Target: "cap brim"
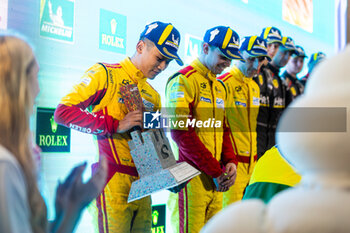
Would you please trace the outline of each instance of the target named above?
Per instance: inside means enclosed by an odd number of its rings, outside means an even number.
[[[270,62],[272,59],[270,56],[266,55],[263,55],[259,57],[264,57]]]
[[[185,65],[184,64],[180,57],[179,57],[177,53],[173,54],[168,51],[164,46],[163,48],[161,47],[156,45],[156,46],[158,50],[163,56],[168,58],[171,59],[175,59],[177,63],[181,66]]]
[[[303,57],[304,58],[308,57],[305,53],[304,51],[300,52],[299,51],[296,47],[296,49],[297,53],[296,51],[295,56],[299,57]]]
[[[272,39],[270,40],[266,40],[267,44],[276,43],[282,44],[282,41],[277,39]]]
[[[183,61],[179,58],[177,60],[176,58],[176,63],[177,61],[178,65],[183,66],[184,65]]]
[[[309,56],[304,55],[306,54],[302,55],[296,54],[296,57],[300,57],[307,58]]]
[[[294,54],[298,54],[298,51],[295,49],[288,49],[288,50],[293,52]]]
[[[265,57],[269,62],[273,59],[271,57],[264,53],[253,53],[255,54],[251,53],[253,51],[248,51],[250,52],[247,51],[249,55],[252,57]]]
[[[221,49],[220,47],[220,51],[224,54],[223,55],[230,59],[235,60],[239,60],[245,62],[244,58],[243,58],[238,49],[236,50],[231,51],[227,49]]]
[[[292,51],[296,54],[298,54],[298,52],[296,48],[294,47],[282,45],[282,47],[283,49],[288,51]]]

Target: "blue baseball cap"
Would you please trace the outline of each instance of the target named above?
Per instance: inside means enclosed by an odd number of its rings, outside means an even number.
[[[310,59],[308,63],[309,64],[317,62],[327,57],[326,56],[323,52],[316,52],[318,53],[313,53],[310,57]]]
[[[286,50],[291,51],[292,51],[296,54],[298,54],[297,50],[295,46],[294,40],[290,37],[283,37],[282,39],[282,43],[281,47]]]
[[[241,44],[240,48],[240,52],[246,51],[250,56],[255,57],[266,57],[268,61],[271,61],[271,57],[267,55],[267,45],[266,41],[262,38],[257,36],[250,36],[248,37],[244,37]]]
[[[239,51],[239,47],[240,41],[238,34],[235,31],[228,27],[222,26],[217,26],[207,30],[204,36],[203,42],[207,43],[212,46],[218,47],[223,54],[228,58],[231,59],[240,60],[244,61],[243,57],[242,56]]]
[[[274,43],[276,42],[282,44],[282,34],[280,30],[278,28],[274,27],[267,27],[263,29],[261,34],[260,37],[266,40],[267,44]]]
[[[141,33],[140,38],[146,38],[153,42],[158,49],[162,55],[170,59],[175,59],[180,66],[182,66],[183,62],[180,58],[178,54],[177,54],[180,42],[180,33],[172,24],[168,23],[164,23],[159,21],[155,21],[145,26],[145,30]]]
[[[298,45],[296,46],[295,47],[297,51],[297,52],[296,56],[299,57],[303,57],[304,58],[308,56],[306,55],[305,51],[301,46]]]

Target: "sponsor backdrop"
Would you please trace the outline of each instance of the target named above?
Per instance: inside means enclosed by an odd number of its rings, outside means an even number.
[[[252,0],[194,0],[190,1],[182,0],[177,1],[159,0],[142,1],[82,0],[0,0],[0,29],[13,29],[26,36],[34,48],[40,65],[39,80],[41,92],[37,100],[37,107],[42,108],[55,108],[61,99],[71,88],[74,83],[78,82],[84,71],[96,62],[106,62],[115,63],[121,60],[126,56],[132,56],[135,51],[135,46],[141,32],[146,24],[156,20],[171,22],[177,27],[181,34],[180,55],[187,64],[197,56],[200,51],[201,40],[206,29],[219,25],[227,25],[236,30],[241,37],[246,35],[259,34],[264,27],[273,25],[281,29],[283,35],[294,37],[296,43],[304,47],[308,55],[321,50],[331,56],[339,47],[339,40],[336,34],[340,29],[335,29],[339,15],[340,0],[321,1],[305,0],[292,1],[286,0],[281,1],[271,0],[258,1]],[[56,143],[56,148],[46,152],[44,148],[41,171],[41,187],[49,208],[49,217],[53,218],[53,198],[58,178],[62,179],[73,166],[84,161],[91,163],[96,159],[96,152],[92,137],[74,130],[70,132],[63,132],[67,139],[52,137],[56,126],[47,115],[41,120],[42,114],[47,114],[48,110],[38,109],[37,114],[32,120],[33,130],[36,134],[37,142],[48,143]],[[151,84],[161,95],[164,102],[164,89],[167,78],[180,68],[176,63],[172,62],[166,71],[159,75]],[[76,232],[90,232],[91,226],[91,218],[86,211],[77,228]],[[166,203],[168,193],[165,191],[153,196],[153,204],[157,205]],[[168,215],[166,223],[163,231],[171,232]],[[49,136],[44,136],[39,132],[44,127]],[[154,218],[162,219],[154,211]],[[86,178],[90,176],[90,171],[86,171]]]

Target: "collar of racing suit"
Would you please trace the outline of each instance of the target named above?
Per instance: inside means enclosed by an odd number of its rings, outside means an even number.
[[[310,74],[308,73],[300,80],[307,81],[308,79]]]
[[[191,63],[191,66],[197,70],[199,74],[205,77],[211,81],[215,81],[217,77],[216,76],[216,75],[212,73],[209,69],[200,62],[198,58]]]
[[[275,76],[279,76],[280,68],[278,68],[274,66],[270,63],[268,63],[267,67],[272,71]]]
[[[126,72],[136,84],[140,82],[141,83],[145,82],[147,81],[147,77],[145,77],[143,73],[138,69],[136,67],[131,61],[129,57],[128,57],[121,61],[120,63]]]
[[[282,76],[287,82],[286,78],[288,78],[294,85],[297,81],[297,78],[296,78],[291,75],[286,71],[282,74]]]
[[[253,77],[248,77],[244,75],[238,67],[234,65],[230,71],[229,72],[234,78],[240,82],[242,82],[246,83],[252,81]]]

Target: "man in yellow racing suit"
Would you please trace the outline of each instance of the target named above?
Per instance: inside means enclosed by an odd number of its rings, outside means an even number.
[[[257,137],[256,133],[257,119],[259,108],[259,95],[260,97],[259,87],[252,78],[256,75],[265,58],[271,60],[267,53],[266,43],[263,38],[255,36],[243,38],[240,51],[245,61],[240,61],[227,73],[218,78],[224,82],[227,90],[226,111],[226,115],[231,132],[230,137],[238,161],[236,182],[228,191],[224,193],[223,204],[225,207],[231,203],[242,199],[244,190],[248,184],[257,158]]]
[[[151,198],[147,197],[127,204],[128,195],[132,182],[138,179],[138,174],[131,156],[128,141],[131,140],[129,130],[136,126],[142,126],[142,111],[128,112],[120,91],[120,87],[129,84],[137,84],[146,110],[153,111],[161,107],[160,95],[147,83],[147,78],[152,79],[167,67],[170,61],[174,58],[182,66],[182,62],[177,53],[181,35],[173,25],[157,21],[147,25],[141,34],[140,39],[136,46],[136,52],[131,58],[127,58],[119,63],[115,64],[98,63],[87,70],[80,83],[74,86],[73,91],[64,97],[55,112],[55,122],[85,133],[93,134],[97,136],[99,155],[107,157],[109,164],[108,178],[104,190],[96,200],[96,215],[98,222],[98,232],[118,232],[122,233],[131,232],[151,232]]]
[[[168,204],[171,214],[171,220],[174,232],[198,233],[206,222],[213,216],[222,209],[222,192],[226,191],[234,182],[235,178],[237,161],[233,151],[232,145],[229,140],[229,131],[225,123],[225,110],[226,92],[222,83],[216,79],[216,75],[222,73],[224,69],[230,65],[232,59],[242,59],[238,50],[239,46],[239,36],[229,27],[218,26],[210,29],[205,34],[202,46],[202,51],[199,57],[188,66],[172,76],[168,81],[166,89],[166,100],[167,110],[173,118],[173,122],[190,122],[182,127],[179,123],[171,128],[171,136],[178,146],[179,161],[185,161],[200,170],[201,174],[193,179],[177,194],[170,193]]]

